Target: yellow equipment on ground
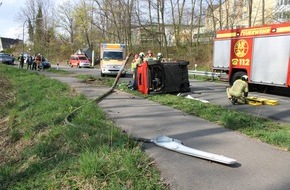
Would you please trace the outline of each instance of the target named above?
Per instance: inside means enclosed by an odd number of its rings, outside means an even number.
[[[278,100],[270,99],[259,97],[250,96],[250,97],[245,98],[247,99],[247,103],[250,105],[256,105],[254,106],[263,105],[270,105],[275,106],[273,105],[278,105]]]

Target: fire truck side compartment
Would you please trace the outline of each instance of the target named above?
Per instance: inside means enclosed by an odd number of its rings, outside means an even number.
[[[222,69],[227,70],[229,69],[230,59],[230,54],[227,52],[230,52],[231,48],[231,40],[229,39],[227,40],[220,40],[215,41],[214,46],[214,54],[213,63],[214,63],[213,67],[214,71],[216,69]]]
[[[253,58],[251,66],[251,83],[268,84],[280,86],[286,86],[287,84],[288,70],[290,69],[288,68],[290,53],[290,35],[286,36],[282,36],[262,37],[258,37],[254,39],[253,47]]]

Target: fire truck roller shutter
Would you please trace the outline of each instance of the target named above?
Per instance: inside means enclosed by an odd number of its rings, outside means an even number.
[[[240,78],[244,75],[247,75],[247,73],[243,71],[239,71],[235,73],[234,73],[231,78],[230,81],[230,85],[232,86],[235,81],[235,80],[240,79],[242,79]]]

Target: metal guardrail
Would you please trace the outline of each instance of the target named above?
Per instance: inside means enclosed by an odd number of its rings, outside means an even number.
[[[210,72],[206,71],[189,70],[188,70],[188,74],[190,75],[203,76],[215,78],[227,78],[227,74],[225,73]]]
[[[215,72],[203,71],[192,70],[188,70],[188,74],[190,75],[197,76],[201,76],[212,77],[214,79],[218,78],[223,79],[227,79],[227,74],[225,73],[219,73]],[[132,74],[132,71],[129,69],[127,69],[126,72],[128,74]]]

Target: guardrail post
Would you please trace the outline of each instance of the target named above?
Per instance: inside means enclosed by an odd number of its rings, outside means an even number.
[[[197,71],[197,64],[193,65],[195,66],[195,70],[193,71]],[[195,79],[195,74],[194,77]]]

